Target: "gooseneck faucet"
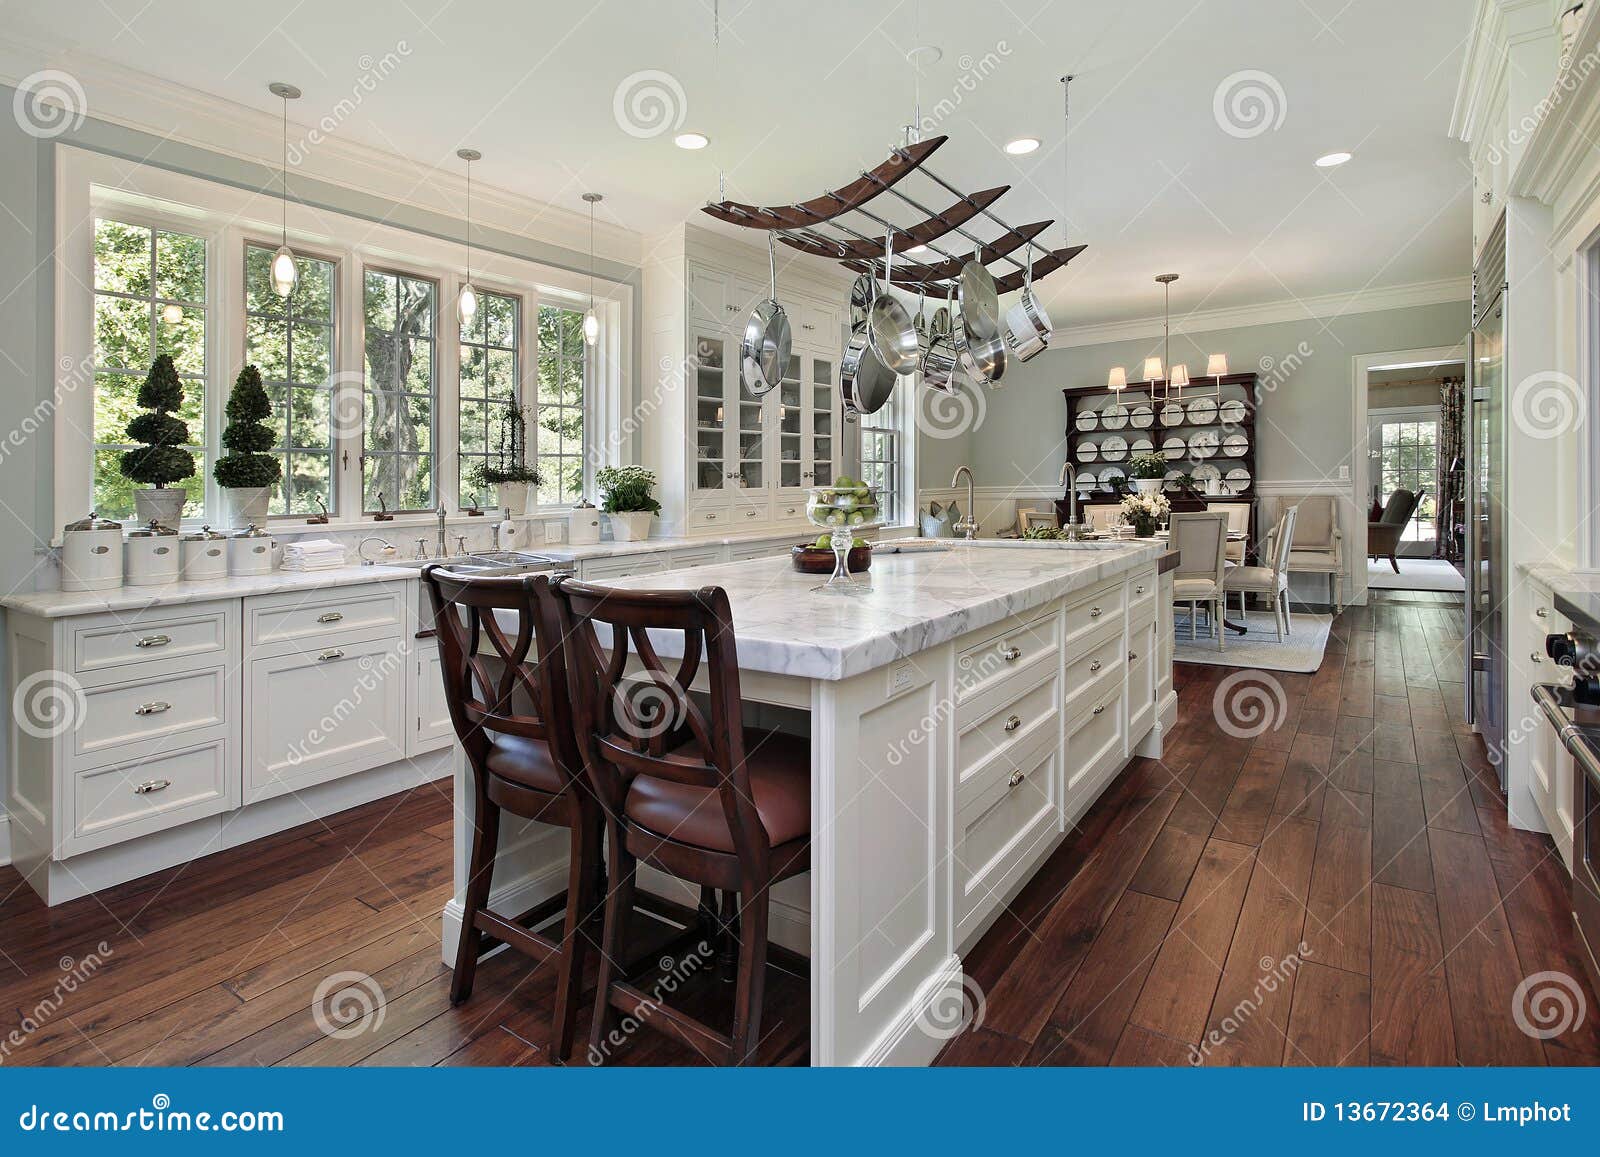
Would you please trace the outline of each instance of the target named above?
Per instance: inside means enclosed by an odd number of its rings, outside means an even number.
[[[1069,457],[1063,464],[1058,481],[1062,486],[1068,486],[1069,515],[1065,529],[1070,540],[1076,539],[1081,535],[1082,527],[1079,518],[1077,483],[1077,472],[1074,464]]]
[[[963,464],[956,470],[950,485],[954,487],[959,484],[962,474],[965,473],[967,478],[966,489],[967,511],[964,518],[955,523],[953,529],[962,534],[968,540],[975,539],[979,526],[975,516],[974,491],[974,476],[969,466]]]
[[[446,533],[446,505],[441,501],[435,512],[437,520],[437,544],[436,557],[443,558],[448,556],[448,551]]]

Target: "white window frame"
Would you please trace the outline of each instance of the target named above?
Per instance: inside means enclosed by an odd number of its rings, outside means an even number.
[[[1374,479],[1381,481],[1382,470],[1371,450],[1381,445],[1379,430],[1384,424],[1433,422],[1436,429],[1436,463],[1433,484],[1429,491],[1437,509],[1440,496],[1441,480],[1448,466],[1437,461],[1438,438],[1442,422],[1442,404],[1421,405],[1368,408],[1368,443],[1369,467],[1367,473],[1369,498]],[[1409,543],[1437,542],[1438,528],[1435,522],[1433,539],[1402,540]],[[1413,514],[1413,520],[1419,520],[1419,515]]]
[[[912,482],[915,477],[915,451],[918,434],[914,414],[917,380],[914,375],[901,376],[886,408],[892,408],[891,422],[875,421],[884,411],[862,416],[856,421],[855,472],[859,478],[863,471],[867,433],[885,432],[893,435],[897,452],[893,460],[893,476],[890,482],[896,508],[891,526],[916,525],[918,504],[916,489]],[[843,420],[841,390],[836,386],[835,393],[840,412],[835,419],[836,429]]]
[[[209,467],[219,449],[223,411],[244,351],[243,263],[245,242],[278,239],[284,211],[278,197],[60,144],[56,145],[55,341],[59,369],[50,404],[55,462],[53,530],[88,513],[92,496],[93,410],[93,221],[98,214],[203,237],[208,244],[205,457],[207,519],[217,520],[225,506]],[[363,389],[361,302],[367,264],[428,277],[439,284],[435,450],[436,488],[454,519],[458,513],[459,428],[458,325],[454,308],[465,258],[462,243],[292,202],[288,208],[288,244],[338,263],[335,406],[343,393]],[[602,335],[589,352],[585,389],[586,491],[597,466],[622,463],[630,454],[627,444],[612,446],[599,431],[620,428],[632,390],[633,286],[596,277],[593,292]],[[537,364],[537,309],[541,301],[588,307],[589,274],[475,248],[473,284],[522,299],[522,397],[530,396],[528,375]],[[335,517],[328,530],[370,525],[372,519],[354,514],[362,509],[359,428],[334,438]],[[306,525],[305,514],[274,516],[272,524],[286,529]],[[398,525],[431,522],[431,515],[400,515]],[[532,516],[564,515],[566,507],[529,509]]]
[[[483,311],[485,293],[512,300],[516,308],[515,344],[511,351],[514,358],[511,407],[522,413],[526,429],[528,416],[524,389],[526,382],[526,350],[524,346],[526,328],[525,308],[528,302],[522,295],[503,293],[496,289],[484,288],[479,295],[479,311]],[[485,369],[489,350],[502,348],[460,339],[456,344],[457,363],[455,376],[457,397],[455,419],[457,431],[453,444],[456,457],[455,476],[458,504],[462,496],[461,486],[462,460],[466,458],[483,458],[486,463],[495,460],[498,450],[498,423],[491,421],[485,432],[485,452],[481,454],[475,451],[464,453],[461,448],[460,428],[461,410],[464,400],[460,394],[461,370],[459,361],[461,344],[469,344],[485,350]],[[506,404],[494,401],[485,394],[485,405],[502,406]],[[525,457],[529,446],[525,436],[524,443]]]
[[[1579,248],[1574,309],[1577,364],[1587,416],[1579,442],[1581,457],[1578,469],[1577,541],[1576,546],[1579,571],[1600,574],[1600,528],[1594,517],[1585,517],[1584,512],[1593,512],[1600,497],[1600,233]]]

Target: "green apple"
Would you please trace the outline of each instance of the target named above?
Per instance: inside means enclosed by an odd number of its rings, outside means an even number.
[[[818,549],[832,549],[832,534],[825,533],[819,536],[816,540],[814,546]]]

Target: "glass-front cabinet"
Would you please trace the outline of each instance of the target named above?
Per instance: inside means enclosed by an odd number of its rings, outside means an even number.
[[[691,477],[692,493],[701,502],[735,498],[744,503],[763,503],[770,497],[769,438],[771,398],[757,399],[743,389],[738,372],[739,345],[732,335],[700,329],[693,334],[694,351],[690,372],[695,455]]]
[[[777,394],[777,455],[779,499],[799,499],[808,487],[830,484],[833,480],[834,434],[837,400],[835,358],[799,350],[792,356]]]

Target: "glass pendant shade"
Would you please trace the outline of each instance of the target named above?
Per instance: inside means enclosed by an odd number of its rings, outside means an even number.
[[[478,310],[478,294],[470,281],[463,284],[458,295],[458,313],[460,322],[463,327],[470,325]]]
[[[1228,366],[1226,354],[1211,354],[1208,358],[1207,374],[1216,377],[1228,375]]]
[[[294,291],[297,285],[299,272],[297,262],[294,255],[287,245],[281,245],[274,253],[270,269],[270,277],[273,290],[280,298],[288,298]]]
[[[1144,360],[1143,371],[1143,378],[1147,381],[1155,381],[1164,377],[1161,357],[1148,357]]]
[[[583,323],[583,330],[585,342],[590,346],[596,345],[600,328],[597,315],[592,307],[586,312]]]
[[[1127,388],[1127,380],[1125,367],[1117,366],[1110,369],[1108,380],[1108,389],[1114,391],[1120,391]]]

